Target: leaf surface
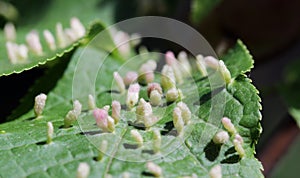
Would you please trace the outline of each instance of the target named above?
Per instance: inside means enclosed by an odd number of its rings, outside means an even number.
[[[182,84],[177,86],[183,91],[185,96],[183,100],[189,107],[193,114],[191,123],[185,126],[183,137],[176,136],[176,131],[172,123],[172,113],[176,103],[153,108],[153,112],[160,120],[147,131],[131,124],[135,121],[135,112],[122,110],[121,115],[121,120],[116,126],[115,133],[101,133],[95,122],[91,112],[87,110],[87,94],[93,94],[97,99],[97,106],[102,107],[111,103],[114,98],[125,104],[125,95],[110,91],[117,89],[113,79],[113,72],[118,70],[121,75],[130,70],[137,70],[146,59],[138,58],[125,62],[106,55],[105,51],[93,48],[79,49],[73,57],[63,77],[58,83],[55,89],[49,93],[45,110],[42,118],[36,119],[32,110],[14,121],[0,125],[0,130],[4,133],[0,135],[0,154],[3,159],[0,163],[0,177],[75,177],[79,162],[87,162],[91,168],[90,177],[103,177],[109,174],[116,178],[127,172],[133,177],[143,177],[152,175],[146,168],[146,161],[152,161],[161,167],[163,176],[168,177],[190,176],[194,174],[200,177],[207,177],[210,170],[214,165],[221,164],[223,177],[263,177],[261,171],[262,165],[255,157],[255,145],[261,132],[260,121],[260,99],[255,88],[243,73],[252,67],[251,57],[247,52],[241,42],[231,51],[236,51],[237,55],[233,59],[232,52],[222,58],[230,69],[236,69],[231,71],[235,79],[232,83],[225,87],[212,86],[208,78],[203,78],[196,72]],[[212,139],[216,132],[224,129],[220,120],[224,116],[229,117],[244,140],[245,155],[241,160],[233,147],[232,138],[222,146],[214,144]],[[62,128],[65,115],[72,107],[72,101],[78,98],[83,105],[83,112],[75,125],[67,129]],[[153,153],[153,138],[152,129],[158,129],[162,134],[162,145],[159,153]],[[55,135],[52,144],[46,145],[46,123],[50,120],[54,125]],[[136,148],[136,143],[130,135],[131,129],[136,129],[142,134],[144,141],[144,147]],[[98,148],[103,140],[108,140],[108,148],[100,162],[95,160],[99,153]],[[147,100],[146,90],[143,86],[139,95]],[[240,67],[234,64],[244,60],[246,64]]]
[[[113,10],[113,6],[109,4],[103,5],[102,1],[95,0],[83,1],[85,0],[67,1],[54,0],[47,4],[47,6],[39,16],[35,15],[35,18],[29,18],[22,17],[21,27],[17,27],[17,38],[16,42],[19,44],[26,44],[25,38],[28,33],[33,30],[38,32],[43,49],[43,56],[38,56],[29,51],[27,60],[25,63],[17,64],[12,64],[9,59],[7,54],[6,47],[6,41],[3,30],[0,31],[0,46],[2,46],[0,49],[0,76],[7,75],[14,73],[20,73],[25,70],[29,70],[35,67],[46,64],[49,61],[60,58],[62,56],[66,53],[71,51],[80,44],[80,40],[76,41],[64,48],[60,48],[54,51],[50,50],[43,36],[43,30],[49,29],[55,37],[55,29],[56,23],[61,22],[64,28],[70,28],[69,20],[73,17],[78,17],[81,21],[87,30],[92,29],[95,27],[93,23],[97,18],[104,22],[111,25],[113,21],[112,16]],[[101,8],[104,6],[108,6],[109,7]],[[86,33],[87,37],[91,34],[87,34]]]

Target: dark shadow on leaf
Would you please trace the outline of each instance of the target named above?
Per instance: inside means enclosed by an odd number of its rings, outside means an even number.
[[[121,107],[122,110],[127,110],[127,106],[124,104],[122,104]]]
[[[123,145],[125,149],[137,149],[138,147],[138,145],[136,144],[132,144],[124,143]]]
[[[102,93],[109,93],[120,94],[120,92],[116,90],[107,90]]]
[[[96,135],[104,133],[105,132],[100,131],[102,130],[98,130],[96,131],[92,131],[80,132],[81,135]]]
[[[63,126],[65,125],[62,125],[58,128],[61,129],[68,129],[73,127],[73,125],[70,126],[66,128],[66,127]]]
[[[131,126],[139,130],[145,130],[146,128],[144,124],[140,123],[134,123],[131,121],[126,122],[128,123],[128,126]]]
[[[174,103],[176,101],[171,101],[173,102],[168,102],[163,104],[163,106],[166,105],[164,106],[168,106]]]
[[[166,103],[164,103],[160,106],[163,107],[167,107],[169,105]]]
[[[236,154],[234,155],[233,155],[221,161],[221,164],[231,164],[238,163],[240,160],[240,156]]]
[[[142,176],[151,177],[155,177],[154,174],[153,174],[149,172],[143,171],[142,174]]]
[[[89,110],[87,109],[80,111],[85,114],[89,112]]]
[[[31,117],[24,120],[25,121],[31,121],[37,118],[35,117]]]
[[[212,141],[208,143],[204,149],[205,154],[206,158],[210,161],[215,161],[217,157],[218,157],[220,152],[221,146],[220,144],[216,144]]]
[[[202,81],[208,79],[207,75],[206,77],[201,77],[196,79],[196,77],[194,81],[196,83],[197,83]]]
[[[231,154],[236,153],[236,151],[234,147],[229,148],[225,153],[225,156],[227,156]]]
[[[149,154],[152,155],[156,153],[152,150],[142,150],[142,154],[143,153]]]
[[[44,145],[48,143],[45,141],[41,141],[34,144],[39,145]]]
[[[143,81],[138,81],[138,84],[143,87],[147,86],[147,83]]]
[[[223,89],[224,91],[224,87],[220,87],[216,89],[201,96],[199,100],[192,104],[197,105],[202,104],[207,102],[207,101],[211,100],[211,98],[215,95],[216,95],[222,91]]]
[[[161,131],[161,135],[170,135],[177,136],[177,131],[172,129],[174,128],[174,126],[173,121],[168,121],[170,122],[165,123],[164,130]]]

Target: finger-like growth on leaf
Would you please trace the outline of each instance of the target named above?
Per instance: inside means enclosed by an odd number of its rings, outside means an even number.
[[[148,162],[146,165],[147,168],[150,173],[151,173],[156,177],[161,177],[162,175],[162,171],[161,167],[156,164],[152,162]]]
[[[191,119],[191,112],[187,105],[183,102],[179,102],[177,105],[177,107],[179,107],[181,111],[183,120],[184,120],[184,123],[185,125],[189,123]]]
[[[6,23],[4,27],[4,31],[5,37],[7,41],[15,41],[16,39],[16,31],[15,27],[13,23]]]
[[[125,171],[122,175],[122,178],[130,178],[130,173],[126,172]]]
[[[7,43],[6,41],[6,46],[8,57],[11,63],[14,64],[21,63],[25,63],[28,57],[28,50],[27,46],[23,44],[19,45],[15,43],[8,41]]]
[[[245,151],[243,147],[243,142],[242,144],[239,140],[235,139],[233,141],[234,147],[237,152],[241,158],[244,157],[245,153]]]
[[[26,45],[22,44],[18,46],[18,52],[16,53],[17,55],[18,61],[19,63],[23,63],[26,62],[27,58],[28,60],[28,49]]]
[[[14,64],[18,63],[17,53],[18,49],[18,48],[17,44],[10,42],[6,42],[6,48],[8,56],[9,59],[12,64]]]
[[[75,113],[77,116],[78,117],[81,113],[82,107],[81,103],[77,100],[76,99],[73,103],[73,109]]]
[[[118,31],[116,32],[112,35],[113,37],[114,42],[118,50],[122,56],[128,57],[130,54],[130,36],[126,33],[122,31]]]
[[[114,100],[112,103],[112,118],[114,119],[115,123],[116,124],[117,124],[120,118],[121,112],[121,105],[119,101]]]
[[[242,144],[244,143],[244,141],[242,137],[238,134],[237,134],[234,136],[236,137],[234,138]]]
[[[77,178],[88,178],[88,177],[90,173],[90,167],[87,163],[83,162],[81,163],[79,163],[79,165],[77,169]]]
[[[105,132],[113,132],[114,130],[114,120],[108,116],[108,112],[104,109],[101,109],[98,108],[94,109],[93,113],[97,126]]]
[[[72,43],[77,40],[77,36],[75,32],[70,28],[68,28],[64,30],[64,32],[67,38],[68,43]]]
[[[219,60],[212,56],[207,56],[203,58],[205,65],[205,66],[210,68],[216,70],[219,68]]]
[[[93,95],[89,94],[88,97],[88,106],[89,110],[94,110],[96,107],[96,103],[94,98]]]
[[[171,66],[173,66],[171,65],[175,63],[176,65],[177,61],[176,58],[173,52],[171,51],[167,51],[165,55],[166,64],[169,64],[167,65]]]
[[[179,83],[182,83],[183,82],[182,67],[181,65],[177,60],[173,52],[169,51],[165,54],[166,63],[171,67],[172,67],[176,81]]]
[[[151,105],[156,106],[160,105],[161,103],[162,96],[157,90],[153,90],[150,94],[150,101]]]
[[[102,108],[105,110],[108,112],[109,112],[110,106],[108,105],[106,105]]]
[[[148,66],[146,68],[149,70],[153,71],[156,70],[157,66],[156,62],[153,60],[149,60],[144,64],[142,66]],[[140,67],[142,68],[144,67]]]
[[[53,136],[54,132],[54,128],[52,122],[47,122],[47,144],[50,144],[52,141]]]
[[[183,121],[181,109],[179,107],[175,107],[175,109],[173,111],[173,122],[174,126],[176,129],[179,135],[182,133],[184,126],[184,121]]]
[[[161,148],[161,135],[159,130],[155,129],[153,132],[153,149],[155,153],[159,152]]]
[[[143,141],[144,143],[142,135],[136,130],[131,130],[130,133],[132,137],[137,143],[139,147],[143,146]]]
[[[54,50],[56,50],[56,46],[55,39],[51,32],[48,30],[44,30],[43,33],[44,37],[49,48],[49,49],[53,51]]]
[[[74,110],[70,110],[67,114],[64,119],[64,126],[65,128],[69,128],[73,123],[74,122],[76,121],[78,116],[77,115],[75,111]]]
[[[208,75],[206,67],[204,60],[204,57],[201,55],[197,55],[196,58],[196,63],[197,67],[200,72],[202,76],[206,76]]]
[[[183,76],[187,76],[191,75],[192,68],[189,62],[188,57],[186,53],[187,52],[181,51],[178,55],[178,57],[177,55],[179,61],[182,66],[182,73],[185,75]]]
[[[209,174],[210,178],[222,178],[222,169],[220,165],[217,165],[213,166],[209,172]]]
[[[56,26],[56,37],[58,42],[58,46],[61,48],[65,48],[68,44],[67,36],[65,34],[63,27],[61,23],[57,23]]]
[[[167,102],[172,102],[176,101],[179,97],[179,93],[177,88],[173,87],[175,88],[172,88],[168,90],[167,90],[166,94],[166,98]]]
[[[38,33],[34,31],[31,32],[26,35],[26,41],[28,45],[30,50],[37,55],[41,56],[42,54],[43,56],[43,51],[42,46],[40,42],[40,39]]]
[[[225,131],[220,131],[216,133],[213,138],[213,142],[216,144],[222,144],[226,143],[229,139],[229,134]]]
[[[152,122],[153,111],[152,110],[152,106],[142,98],[141,98],[139,102],[137,107],[136,108],[136,113],[137,121],[140,122],[144,123],[146,127],[150,126]]]
[[[108,129],[110,132],[114,132],[115,128],[115,121],[112,117],[108,116],[107,121],[108,125]]]
[[[70,21],[70,25],[72,30],[73,31],[77,38],[78,39],[84,36],[85,34],[85,28],[82,24],[78,18],[74,17],[72,17]]]
[[[139,94],[140,88],[139,84],[131,84],[128,89],[127,98],[126,100],[126,104],[129,109],[132,109],[137,103],[139,98]]]
[[[126,86],[128,86],[133,83],[138,79],[138,73],[133,71],[128,71],[130,72],[127,72],[125,77],[123,79]]]
[[[223,117],[222,120],[221,120],[224,127],[229,133],[234,134],[237,132],[234,125],[232,123],[230,119],[226,117]]]
[[[130,43],[133,47],[141,43],[142,36],[141,35],[137,33],[134,33],[130,35]]]
[[[100,145],[99,150],[100,148],[99,152],[99,156],[98,154],[97,161],[103,160],[102,159],[103,157],[105,152],[106,152],[108,147],[108,143],[107,140],[103,140]]]
[[[81,103],[77,100],[76,99],[73,103],[73,109],[68,112],[64,120],[64,127],[66,128],[70,127],[73,123],[74,122],[75,122],[81,113],[82,107]]]
[[[147,89],[147,93],[149,98],[151,93],[151,92],[155,90],[157,90],[159,94],[163,95],[162,94],[162,89],[159,83],[149,83]]]
[[[138,50],[138,53],[142,56],[140,57],[144,57],[145,56],[140,54],[145,54],[149,53],[149,51],[146,46],[140,46]]]
[[[125,86],[125,84],[122,78],[119,74],[118,72],[115,72],[113,73],[114,79],[116,82],[118,88],[121,93],[124,93],[126,89]]]
[[[47,98],[47,95],[46,95],[42,93],[35,97],[34,112],[36,117],[38,117],[42,115],[46,102]]]
[[[139,73],[140,75],[138,79],[139,79],[139,82],[146,84],[153,82],[155,76],[154,75],[154,70],[156,69],[157,65],[155,61],[153,60],[149,60],[141,66],[139,70]]]
[[[161,73],[161,85],[164,90],[165,91],[169,90],[169,89],[177,87],[176,86],[175,75],[173,70],[172,67],[168,66],[169,65],[164,65],[164,66]]]
[[[230,72],[222,60],[220,60],[219,63],[219,69],[224,78],[224,79],[227,84],[231,82],[231,74]]]

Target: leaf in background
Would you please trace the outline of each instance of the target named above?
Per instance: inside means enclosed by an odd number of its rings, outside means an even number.
[[[162,174],[167,177],[190,176],[194,174],[200,177],[208,177],[208,173],[213,166],[217,164],[221,165],[223,177],[263,177],[261,171],[262,167],[259,161],[254,157],[255,151],[255,145],[261,132],[260,123],[260,99],[255,88],[243,73],[252,67],[252,59],[240,41],[233,51],[239,52],[236,58],[231,58],[232,54],[227,55],[222,59],[227,63],[232,65],[236,62],[244,60],[249,64],[235,70],[241,72],[233,74],[234,80],[231,84],[212,95],[209,80],[205,78],[199,79],[198,73],[193,73],[197,85],[193,85],[193,79],[187,79],[183,85],[179,85],[186,97],[184,99],[193,113],[192,120],[191,124],[187,125],[184,134],[186,138],[185,142],[171,133],[175,131],[171,123],[174,104],[153,108],[155,115],[161,118],[159,122],[152,127],[160,130],[162,134],[162,144],[160,153],[153,154],[152,147],[152,132],[145,130],[138,130],[142,135],[145,141],[143,147],[135,149],[130,149],[125,146],[134,142],[130,135],[130,130],[135,128],[126,121],[133,121],[136,114],[129,111],[121,110],[122,119],[116,126],[115,133],[100,133],[96,126],[91,112],[87,111],[87,94],[91,93],[97,95],[97,106],[101,107],[111,103],[112,98],[117,99],[124,105],[124,94],[107,92],[113,88],[113,72],[120,69],[121,74],[129,70],[137,70],[143,61],[140,59],[124,62],[115,59],[110,56],[103,60],[107,53],[101,50],[92,48],[79,49],[73,57],[63,77],[58,83],[56,87],[48,96],[46,107],[41,119],[33,119],[35,114],[31,111],[14,121],[0,125],[3,134],[0,134],[0,155],[2,159],[0,163],[0,177],[39,177],[43,176],[56,177],[75,177],[79,162],[87,162],[91,168],[90,177],[103,177],[110,174],[114,177],[120,176],[125,172],[129,173],[131,177],[140,177],[150,175],[143,161],[150,159],[162,168]],[[213,106],[216,110],[224,108],[224,115],[230,118],[244,140],[245,155],[241,160],[233,147],[232,139],[220,147],[212,143],[211,139],[217,131],[224,130],[220,123],[220,118],[208,118],[216,116],[215,113],[210,113]],[[75,125],[67,129],[62,128],[64,118],[66,114],[72,107],[71,99],[79,99],[83,105],[83,112]],[[49,120],[54,124],[55,135],[52,144],[46,145],[46,124]],[[98,154],[99,145],[104,138],[108,143],[108,149],[101,161],[94,161]],[[145,87],[141,87],[141,95],[147,99]],[[85,66],[87,70],[78,70]],[[214,105],[213,101],[222,101]],[[200,95],[198,99],[194,94]],[[228,66],[229,70],[234,66]]]
[[[113,10],[111,5],[107,8],[107,3],[103,9],[101,1],[95,0],[83,1],[85,0],[67,1],[54,0],[47,4],[47,6],[41,14],[36,14],[34,19],[29,18],[22,18],[22,26],[17,28],[17,44],[25,44],[25,37],[30,31],[35,30],[39,33],[40,39],[43,49],[44,54],[41,56],[34,55],[29,51],[28,62],[24,64],[11,64],[8,58],[5,46],[6,42],[3,31],[0,32],[0,76],[4,75],[8,75],[14,73],[19,73],[25,70],[29,70],[34,67],[45,64],[48,61],[50,61],[62,56],[67,52],[69,52],[79,45],[79,41],[78,40],[65,48],[58,49],[52,52],[47,45],[43,37],[43,30],[48,29],[54,34],[55,30],[56,23],[61,22],[64,28],[69,27],[69,22],[72,17],[78,17],[86,28],[86,29],[93,28],[92,22],[98,19],[108,24],[113,24]],[[37,21],[35,18],[39,18]]]
[[[68,64],[73,53],[67,53],[58,60],[49,62],[49,64],[54,63],[53,66],[49,67],[50,68],[45,71],[45,74],[36,80],[33,86],[30,87],[26,95],[20,100],[20,104],[11,113],[6,120],[9,121],[13,120],[19,117],[27,112],[33,108],[34,102],[33,98],[37,95],[41,93],[45,93],[46,94],[54,88],[58,80],[60,79],[64,72]]]
[[[17,10],[13,5],[8,2],[2,1],[0,1],[0,18],[1,16],[10,21],[14,21],[18,18],[18,14],[19,15]]]
[[[191,3],[191,17],[192,22],[197,24],[198,23],[207,15],[213,10],[213,8],[217,6],[221,1],[222,0],[192,0]]]
[[[300,146],[300,137],[298,136],[295,140],[293,144],[290,146],[288,151],[284,156],[278,163],[274,168],[272,172],[270,177],[275,178],[280,178],[285,177],[294,178],[298,177],[299,166],[299,162],[300,152],[299,154]]]
[[[299,127],[300,127],[300,102],[299,104],[300,98],[299,92],[300,88],[300,73],[299,69],[300,63],[299,61],[295,61],[288,65],[288,66],[285,71],[284,80],[284,84],[279,87],[280,91],[284,99],[287,104],[289,112],[291,115],[296,121]]]

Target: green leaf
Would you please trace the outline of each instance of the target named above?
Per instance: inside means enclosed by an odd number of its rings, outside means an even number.
[[[210,13],[221,1],[222,0],[192,0],[191,3],[191,18],[192,22],[197,23],[198,23]]]
[[[42,14],[36,14],[34,15],[40,19],[32,18],[22,18],[21,26],[17,28],[17,43],[21,44],[25,44],[25,38],[26,34],[35,29],[39,34],[43,49],[44,55],[40,56],[35,55],[29,52],[29,57],[27,62],[23,64],[11,64],[7,55],[6,48],[6,42],[3,31],[0,31],[0,46],[2,46],[0,52],[0,76],[7,75],[14,73],[19,73],[25,70],[29,70],[33,68],[38,66],[43,65],[49,61],[56,59],[62,56],[66,53],[71,51],[80,44],[80,41],[78,40],[72,44],[65,48],[52,51],[48,47],[44,38],[43,37],[43,30],[48,29],[54,34],[55,28],[56,23],[61,22],[64,28],[69,27],[69,22],[72,17],[78,17],[86,28],[87,29],[95,29],[94,25],[100,25],[91,23],[97,19],[98,19],[111,25],[113,21],[112,17],[113,9],[112,11],[113,6],[102,5],[102,1],[96,0],[91,0],[87,1],[81,0],[76,0],[76,4],[74,1],[66,1],[54,0],[49,3],[45,9]]]
[[[55,89],[49,93],[46,106],[42,118],[34,119],[33,110],[14,121],[0,125],[3,134],[0,134],[0,154],[2,159],[0,163],[0,177],[75,177],[79,162],[87,162],[91,168],[90,177],[103,177],[109,174],[114,177],[121,176],[125,171],[133,177],[140,177],[151,175],[146,166],[146,160],[150,160],[160,166],[164,177],[174,177],[191,176],[195,174],[199,177],[207,177],[210,170],[214,165],[221,164],[223,177],[263,177],[261,171],[262,167],[259,161],[254,157],[255,151],[255,145],[261,132],[260,123],[261,116],[260,112],[261,106],[257,91],[249,79],[242,74],[238,75],[232,83],[226,87],[215,86],[211,88],[209,78],[203,78],[195,71],[193,78],[186,79],[185,83],[178,85],[185,95],[184,101],[193,113],[191,123],[185,126],[183,137],[176,136],[172,123],[172,113],[176,103],[153,108],[154,115],[161,119],[149,130],[142,130],[129,123],[135,121],[135,112],[122,110],[121,114],[122,119],[116,126],[115,133],[101,133],[95,122],[91,112],[87,110],[87,95],[91,93],[97,96],[97,106],[101,107],[111,103],[112,99],[117,99],[124,105],[126,95],[108,91],[116,87],[113,80],[113,72],[118,70],[121,75],[130,70],[136,70],[148,58],[137,58],[125,62],[106,55],[105,51],[94,48],[79,49],[73,57],[63,77],[58,83]],[[222,146],[213,144],[212,139],[217,131],[224,130],[220,120],[223,115],[229,117],[244,140],[245,155],[241,160],[233,147],[232,138]],[[83,112],[73,127],[66,129],[62,128],[65,115],[72,107],[72,101],[78,98],[83,105]],[[153,154],[152,142],[153,138],[151,129],[159,129],[162,134],[162,144],[160,153]],[[144,146],[136,149],[127,147],[134,147],[135,143],[129,132],[133,129],[137,129],[142,134],[144,141]],[[54,124],[55,135],[52,144],[46,145],[46,124],[49,120]],[[108,148],[100,161],[95,160],[99,153],[98,149],[103,140],[107,140]],[[230,60],[247,60],[248,54],[244,54],[234,58],[223,58],[227,64],[236,64]],[[146,88],[142,86],[140,95],[147,100]],[[236,66],[238,71],[247,70],[243,67]],[[238,46],[232,51],[237,51]],[[234,66],[228,66],[230,70]]]
[[[8,20],[12,21],[16,20],[16,19],[18,16],[19,15],[17,10],[13,5],[8,2],[2,1],[0,1],[0,7],[1,5],[0,12],[0,17],[3,17]]]
[[[231,49],[229,50],[227,54],[225,54],[222,58],[230,71],[232,77],[236,77],[247,72],[251,72],[250,71],[254,66],[254,62],[252,57],[245,45],[243,44],[241,40],[238,40],[236,45]],[[236,60],[231,60],[234,59]]]
[[[299,104],[300,97],[298,93],[299,93],[300,85],[300,80],[299,76],[300,74],[299,69],[300,63],[299,61],[295,61],[288,65],[289,66],[285,69],[284,82],[279,88],[279,90],[283,97],[287,105],[289,112],[293,118],[294,118],[300,128],[300,102]]]
[[[48,69],[46,70],[44,75],[36,80],[33,86],[30,87],[26,95],[20,100],[20,104],[18,105],[16,109],[13,110],[10,116],[8,116],[7,121],[10,121],[15,119],[21,116],[30,110],[31,110],[34,104],[34,100],[31,99],[35,97],[35,96],[41,93],[45,93],[46,94],[54,88],[57,82],[61,77],[66,69],[71,57],[73,53],[68,53],[63,56],[58,60],[53,61],[49,62],[49,65],[53,65]]]

